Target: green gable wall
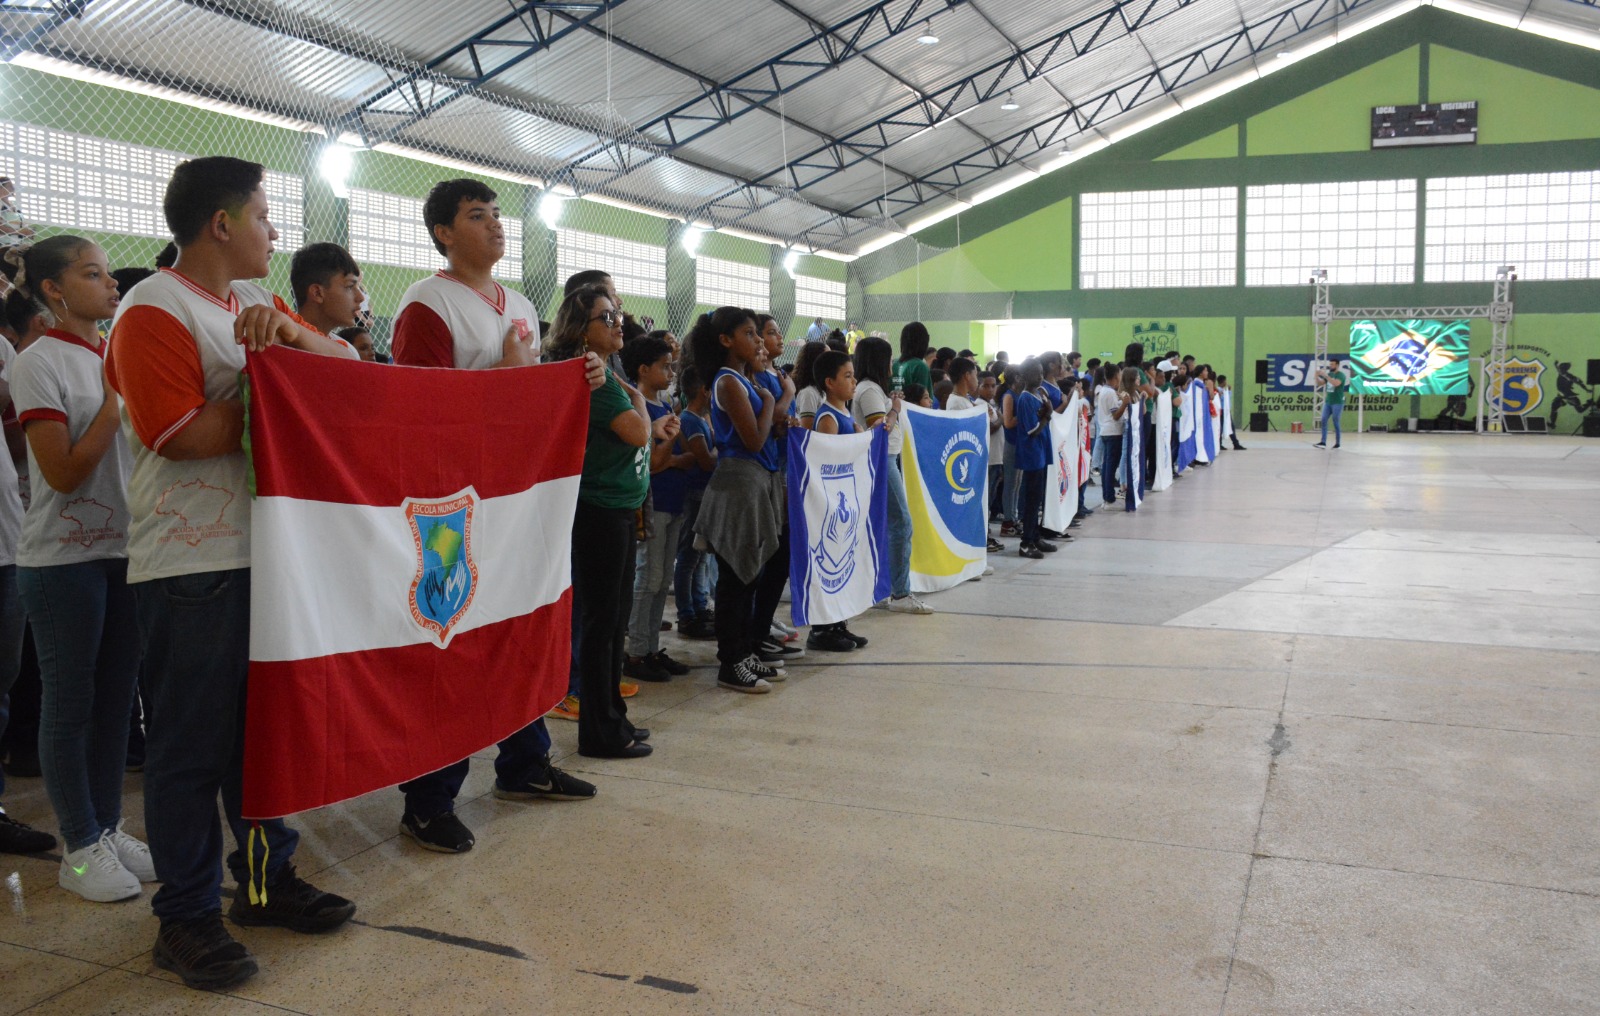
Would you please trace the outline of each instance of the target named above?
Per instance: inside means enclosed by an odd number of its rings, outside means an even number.
[[[1371,108],[1375,106],[1412,104],[1420,101],[1419,85],[1420,47],[1414,47],[1372,64],[1248,119],[1246,149],[1249,156],[1296,155],[1335,152],[1364,152],[1370,148]]]

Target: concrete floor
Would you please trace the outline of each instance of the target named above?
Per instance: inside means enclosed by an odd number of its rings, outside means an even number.
[[[0,1011],[40,1013],[543,1013],[1580,1014],[1600,1013],[1600,443],[1565,438],[1371,435],[1324,453],[1289,435],[1247,435],[1251,446],[1151,497],[1139,514],[1096,513],[1076,543],[1042,562],[997,557],[993,578],[936,596],[930,618],[871,613],[855,626],[873,645],[846,658],[808,657],[766,698],[718,691],[708,667],[632,699],[635,720],[654,728],[657,754],[643,761],[564,761],[601,786],[594,803],[514,805],[488,797],[490,766],[476,764],[460,805],[479,842],[466,856],[429,855],[395,834],[400,800],[392,790],[300,817],[302,874],[359,902],[358,924],[317,940],[269,930],[241,931],[263,971],[229,996],[190,993],[149,963],[155,924],[145,903],[90,905],[56,887],[52,860],[0,857],[12,905],[0,915]],[[39,780],[16,780],[8,804],[20,819],[54,828]],[[672,652],[704,664],[711,647],[667,638]],[[141,827],[140,778],[128,778],[130,827]],[[563,755],[575,749],[574,725],[551,720]]]

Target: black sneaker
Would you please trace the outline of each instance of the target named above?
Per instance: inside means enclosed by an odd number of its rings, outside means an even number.
[[[755,654],[745,659],[744,664],[758,677],[770,681],[777,682],[786,680],[786,675],[781,661],[770,663],[760,660]]]
[[[403,815],[400,825],[401,831],[413,839],[424,848],[432,851],[450,853],[463,853],[473,848],[475,839],[472,833],[453,812],[446,812],[429,820],[423,821],[410,814]]]
[[[670,680],[671,675],[658,664],[652,656],[638,657],[630,656],[625,658],[622,670],[625,677],[639,681],[658,683]]]
[[[1059,547],[1055,544],[1041,540],[1034,545],[1038,551],[1045,553],[1053,553],[1058,551]]]
[[[1318,448],[1327,448],[1325,442],[1317,442],[1312,446]]]
[[[732,665],[725,664],[719,669],[718,682],[719,686],[741,692],[752,694],[763,694],[771,692],[771,685],[750,668],[751,660],[748,659]]]
[[[659,650],[650,658],[664,671],[673,676],[681,676],[690,673],[690,668],[686,665],[673,659],[663,650]]]
[[[857,643],[838,627],[813,627],[805,642],[808,648],[831,652],[843,652],[854,651],[857,647]]]
[[[998,553],[1004,551],[1004,546],[996,538],[988,537],[986,548],[988,553]]]
[[[680,620],[678,631],[679,635],[685,638],[693,640],[714,640],[716,636],[714,623],[710,618],[696,617],[689,619]]]
[[[869,645],[869,638],[851,632],[845,625],[841,623],[837,630],[853,641],[859,649]]]
[[[1035,545],[1025,543],[1020,545],[1018,550],[1019,556],[1032,559],[1042,559],[1045,555]]]
[[[190,987],[201,990],[218,990],[238,984],[259,972],[257,964],[244,945],[232,939],[223,926],[220,913],[211,913],[201,917],[187,920],[163,919],[152,954],[155,965],[175,973]]]
[[[263,902],[251,904],[247,886],[238,886],[228,916],[234,923],[244,926],[268,926],[281,927],[301,933],[317,933],[329,931],[348,921],[356,911],[355,903],[338,895],[320,890],[297,876],[293,865],[287,865],[274,882],[266,887]]]
[[[594,785],[572,776],[546,762],[512,785],[506,785],[497,779],[492,792],[496,798],[507,800],[531,800],[537,798],[568,801],[587,800],[595,798],[597,791]]]
[[[55,849],[57,842],[53,835],[33,828],[10,817],[0,809],[0,853],[23,854],[39,853]]]
[[[781,664],[781,661],[805,655],[805,649],[795,644],[780,642],[776,638],[768,637],[759,643],[757,649],[757,656],[764,662]]]

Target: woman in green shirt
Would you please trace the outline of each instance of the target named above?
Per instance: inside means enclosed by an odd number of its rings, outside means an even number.
[[[903,327],[900,338],[900,356],[893,369],[893,385],[903,392],[911,383],[920,384],[925,390],[932,391],[931,371],[928,362],[934,354],[930,351],[931,337],[924,323],[913,321]]]
[[[607,368],[604,384],[592,391],[585,453],[573,526],[571,552],[573,599],[579,678],[579,753],[587,757],[634,758],[650,755],[649,732],[629,723],[619,684],[636,558],[635,514],[648,496],[652,438],[669,450],[679,430],[676,415],[663,416],[652,425],[641,394]],[[593,351],[604,361],[622,349],[622,316],[604,289],[585,285],[565,297],[545,345],[547,360],[575,359]]]

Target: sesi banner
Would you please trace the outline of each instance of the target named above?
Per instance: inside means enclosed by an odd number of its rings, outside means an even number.
[[[570,656],[570,536],[584,449],[589,400],[580,361],[490,372],[371,365],[274,347],[248,357],[246,396],[253,494],[251,627],[243,813],[248,818],[276,817],[337,802],[431,772],[500,741],[547,712],[565,694]]]

